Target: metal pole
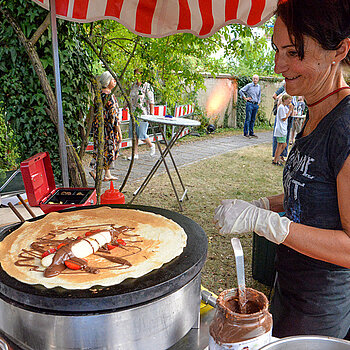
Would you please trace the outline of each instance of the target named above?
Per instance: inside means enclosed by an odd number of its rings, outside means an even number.
[[[61,164],[63,187],[69,187],[69,181],[68,168],[66,143],[64,135],[63,113],[62,102],[60,76],[59,60],[58,49],[57,28],[56,21],[56,11],[55,0],[50,0],[51,25],[52,39],[53,62],[54,64],[55,86],[57,103],[58,121],[59,148]]]

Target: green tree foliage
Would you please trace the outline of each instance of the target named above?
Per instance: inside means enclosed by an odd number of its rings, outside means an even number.
[[[225,31],[225,38],[228,43],[225,50],[225,56],[231,69],[231,74],[240,76],[244,75],[249,76],[256,74],[263,76],[270,76],[275,75],[274,70],[274,52],[271,47],[272,25],[272,19],[257,29],[246,27],[239,25],[232,25],[227,27]]]
[[[48,117],[48,102],[29,58],[13,29],[5,17],[0,14],[0,112],[14,131],[14,138],[16,142],[21,161],[39,152],[48,151],[56,176],[60,177],[59,145],[57,129]],[[88,85],[91,67],[91,59],[83,48],[77,38],[79,34],[79,25],[59,20],[57,21],[64,121],[66,129],[75,147],[79,146],[81,138],[81,129],[83,125],[83,117],[89,102],[89,90]],[[0,5],[5,8],[15,19],[28,40],[32,36],[47,16],[48,12],[31,1],[21,0],[12,0],[8,1],[0,0]],[[51,35],[50,30],[46,30],[36,43],[35,47],[53,90],[55,86],[54,80]]]
[[[215,60],[210,58],[210,54],[216,52],[223,44],[223,38],[221,34],[216,34],[208,39],[201,39],[189,34],[179,34],[157,39],[137,36],[115,21],[105,20],[93,24],[85,25],[86,34],[98,51],[108,62],[111,67],[122,79],[123,86],[127,92],[134,79],[133,68],[141,68],[144,72],[144,78],[152,84],[155,90],[156,102],[173,106],[177,103],[189,103],[195,101],[196,92],[204,86],[204,80],[201,72],[206,71],[216,74],[220,69]]]

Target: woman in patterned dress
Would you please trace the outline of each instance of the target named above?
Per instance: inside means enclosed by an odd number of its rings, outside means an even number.
[[[105,171],[104,181],[116,180],[118,178],[111,174],[110,169],[111,163],[117,158],[119,150],[119,145],[122,140],[122,136],[118,114],[119,114],[119,109],[117,101],[113,93],[110,97],[111,91],[117,83],[110,73],[107,71],[101,75],[99,79],[102,87],[101,92],[102,103],[104,107],[103,109],[104,125],[104,136],[105,140],[104,149],[104,158],[103,167]],[[91,163],[92,167],[96,165],[97,153],[98,126],[97,114],[95,110],[95,118],[93,122],[93,130],[94,148],[93,159]],[[91,172],[91,176],[95,177],[95,173]]]

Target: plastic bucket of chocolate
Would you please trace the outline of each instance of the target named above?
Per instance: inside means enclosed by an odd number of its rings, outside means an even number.
[[[232,350],[255,349],[259,349],[271,341],[272,323],[272,317],[268,310],[268,300],[264,294],[256,290],[250,288],[246,288],[246,298],[245,313],[240,313],[240,309],[238,295],[238,289],[231,289],[223,291],[219,296],[217,300],[216,311],[213,319],[210,325],[209,332],[209,350],[221,350],[228,349]]]

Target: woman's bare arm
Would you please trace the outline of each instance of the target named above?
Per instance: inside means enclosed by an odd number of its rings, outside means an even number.
[[[270,210],[276,212],[282,212],[284,211],[283,202],[284,198],[284,194],[283,193],[281,194],[268,197],[267,197],[269,201],[270,206]]]

